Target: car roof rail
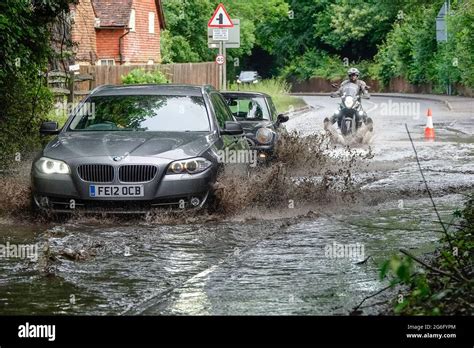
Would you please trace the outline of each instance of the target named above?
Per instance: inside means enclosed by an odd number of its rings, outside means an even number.
[[[89,95],[91,95],[101,90],[106,88],[113,87],[113,85],[109,84],[105,84],[107,85],[100,85],[96,87],[92,90],[90,91]]]

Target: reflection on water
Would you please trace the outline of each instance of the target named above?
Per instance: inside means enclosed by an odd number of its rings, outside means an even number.
[[[318,213],[302,217],[241,222],[237,220],[183,225],[154,225],[141,222],[130,222],[120,225],[98,225],[73,222],[40,230],[33,226],[21,227],[2,224],[2,242],[40,243],[49,246],[49,251],[35,263],[27,260],[0,259],[0,313],[5,314],[176,314],[346,314],[363,298],[384,286],[378,279],[377,264],[400,248],[415,248],[426,251],[432,250],[439,235],[439,226],[434,222],[435,216],[427,200],[409,200],[400,208],[397,201],[350,211],[341,210],[335,213],[319,206]],[[346,245],[360,243],[364,245],[365,256],[373,256],[366,264],[356,265],[361,260],[348,257],[328,257],[324,249],[335,242]],[[463,197],[451,195],[438,200],[443,216],[447,217],[462,201]],[[374,307],[366,309],[366,314],[375,311]]]

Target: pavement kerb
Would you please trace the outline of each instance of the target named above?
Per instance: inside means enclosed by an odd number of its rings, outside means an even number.
[[[440,102],[445,104],[447,108],[452,112],[453,108],[451,104],[448,100],[434,96],[419,95],[409,94],[405,95],[385,93],[372,93],[371,96],[380,97],[390,97],[394,98],[413,99],[432,101]],[[307,93],[289,93],[289,95],[296,96],[308,95],[313,96],[330,96],[330,93],[314,92],[309,92]]]

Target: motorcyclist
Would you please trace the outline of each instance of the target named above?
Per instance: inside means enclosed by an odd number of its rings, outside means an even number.
[[[367,84],[363,80],[359,80],[360,73],[357,68],[350,68],[347,73],[348,75],[348,79],[344,80],[341,84],[337,92],[335,92],[335,95],[342,96],[345,85],[349,83],[356,83],[359,87],[358,98],[360,103],[361,96],[363,95],[368,97],[369,96]],[[324,123],[326,129],[329,123],[333,124],[337,122],[337,126],[340,126],[338,121],[340,117],[339,113],[332,115],[331,119],[325,118]],[[367,120],[367,115],[364,111],[363,117],[356,113],[356,122],[359,124],[361,121],[361,117],[364,124]]]

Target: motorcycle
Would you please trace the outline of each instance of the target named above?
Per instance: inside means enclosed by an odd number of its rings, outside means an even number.
[[[333,120],[336,119],[342,135],[347,136],[352,134],[356,134],[364,123],[369,131],[373,131],[373,123],[372,119],[368,117],[362,106],[361,99],[370,99],[370,95],[367,93],[360,93],[360,85],[350,82],[345,84],[340,94],[335,92],[331,93],[331,98],[336,98],[341,97],[341,102],[338,109],[336,111],[333,116]],[[330,123],[329,118],[324,120],[326,130]],[[338,87],[336,84],[333,84],[334,89]],[[370,87],[366,87],[367,91]]]

